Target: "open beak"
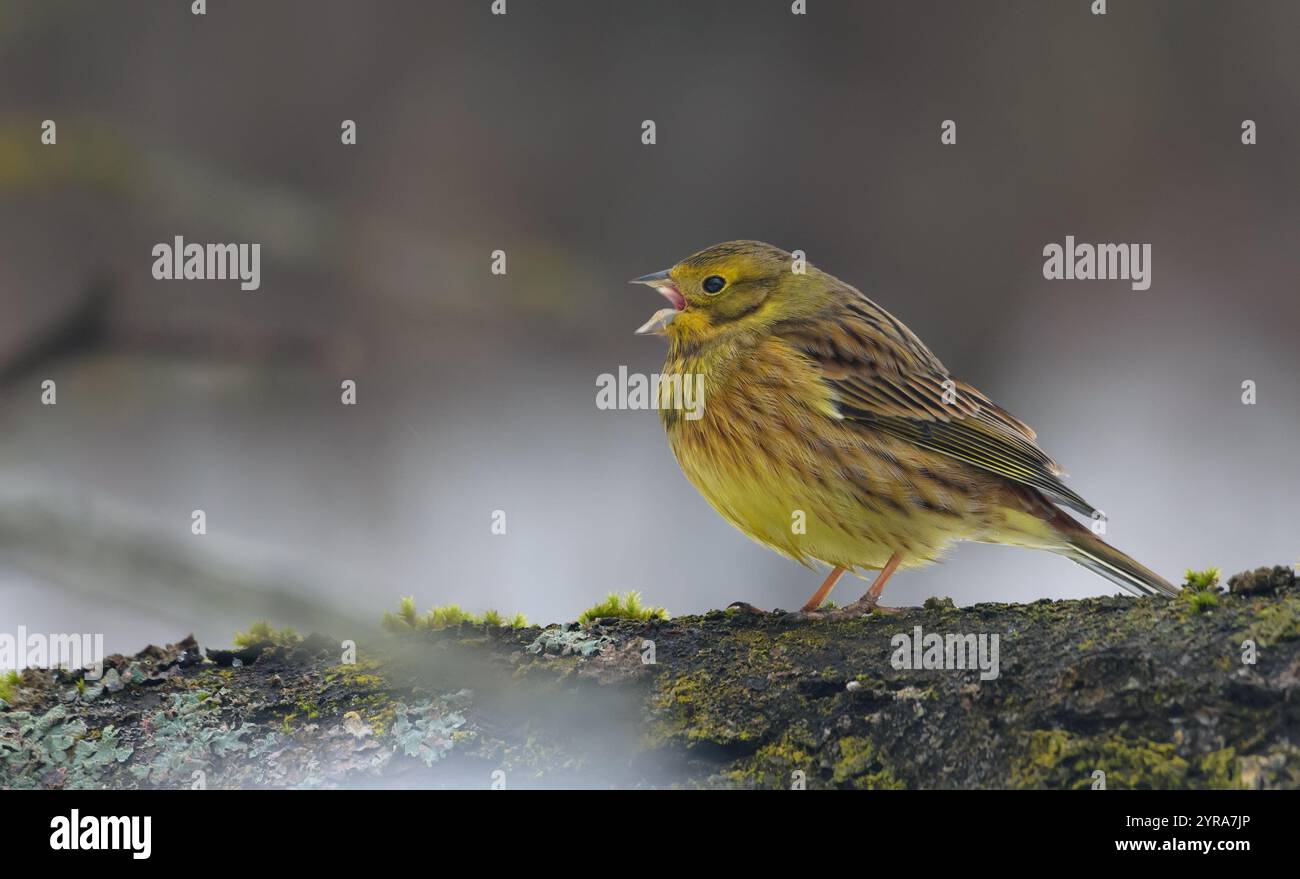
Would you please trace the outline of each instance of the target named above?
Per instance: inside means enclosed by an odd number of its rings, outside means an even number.
[[[668,269],[639,277],[628,283],[641,284],[653,287],[671,303],[672,307],[659,310],[648,321],[635,332],[639,334],[662,334],[678,313],[686,308],[686,300],[670,276]]]

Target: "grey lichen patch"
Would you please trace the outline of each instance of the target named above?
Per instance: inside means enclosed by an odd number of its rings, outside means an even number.
[[[4,767],[3,779],[8,780],[6,786],[22,789],[52,785],[72,789],[100,787],[102,771],[110,765],[124,761],[131,755],[133,749],[120,743],[116,728],[108,726],[91,733],[84,720],[71,714],[63,705],[57,705],[39,715],[18,711],[7,713],[0,728],[0,764]]]
[[[331,651],[308,650],[310,643],[334,643],[314,635],[281,648],[259,637],[247,664],[203,663],[193,642],[148,650],[134,657],[109,657],[105,674],[95,682],[80,673],[41,672],[52,680],[43,692],[47,705],[35,712],[8,710],[0,714],[0,788],[333,787],[443,761],[476,737],[470,692],[420,692],[389,682],[390,669],[376,658],[354,665],[337,664]]]
[[[97,680],[89,683],[81,689],[80,694],[81,698],[86,701],[93,701],[105,693],[117,693],[125,686],[119,673],[116,668],[110,668]]]
[[[154,713],[147,724],[148,733],[138,748],[138,758],[130,767],[131,775],[153,787],[177,787],[190,785],[196,772],[206,773],[212,770],[216,761],[249,748],[248,738],[260,731],[253,723],[228,721],[221,712],[221,699],[224,689],[211,694],[187,692],[172,693],[167,707]]]
[[[411,706],[397,705],[391,734],[397,745],[406,755],[422,760],[426,766],[431,766],[450,752],[455,744],[455,734],[467,725],[466,717],[456,708],[469,702],[470,692],[463,690],[439,700],[427,700]]]
[[[576,655],[583,657],[594,656],[607,646],[615,643],[613,638],[603,634],[593,633],[578,627],[557,627],[545,628],[525,649],[530,653],[537,655],[548,654],[562,656]]]
[[[0,707],[0,787],[179,786],[201,767],[209,787],[484,786],[501,770],[511,786],[605,787],[619,786],[871,788],[1082,787],[1104,771],[1109,788],[1294,788],[1300,785],[1300,750],[1294,745],[1296,670],[1300,665],[1300,591],[1275,568],[1248,589],[1218,592],[1212,612],[1195,613],[1185,599],[1102,597],[1082,600],[905,609],[895,615],[833,620],[719,612],[673,619],[616,619],[537,630],[461,624],[369,641],[363,662],[340,665],[334,639],[312,635],[290,648],[265,641],[241,651],[209,651],[207,661],[191,642],[108,659],[101,681],[65,672],[27,670],[9,708]],[[1001,676],[981,681],[978,669],[894,667],[892,639],[920,626],[927,631],[999,635]]]

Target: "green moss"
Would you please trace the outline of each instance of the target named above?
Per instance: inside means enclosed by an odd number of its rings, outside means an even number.
[[[1188,609],[1194,613],[1203,613],[1218,607],[1221,590],[1219,585],[1221,573],[1218,567],[1209,567],[1201,572],[1186,568],[1183,587],[1178,596],[1179,600],[1183,601]]]
[[[764,712],[752,711],[756,695],[744,680],[699,670],[678,676],[660,675],[649,701],[653,722],[646,727],[644,743],[647,747],[713,745],[727,748],[756,749],[771,733],[771,720]]]
[[[893,789],[902,789],[906,786],[884,765],[876,748],[870,739],[863,737],[843,737],[835,744],[840,754],[832,770],[832,782],[838,785],[868,790]]]
[[[528,621],[525,615],[521,613],[517,613],[508,618],[495,609],[491,609],[483,613],[482,620],[483,624],[494,627],[505,628],[524,628],[528,626]]]
[[[804,785],[809,787],[817,764],[817,759],[800,736],[787,733],[778,740],[764,745],[749,759],[723,773],[723,777],[729,784],[745,788],[772,789],[790,788],[794,783],[796,772],[804,772]]]
[[[407,596],[400,599],[398,613],[385,612],[382,621],[383,626],[390,631],[405,629],[415,629],[419,627],[419,616],[413,596]]]
[[[323,675],[327,683],[341,683],[351,690],[362,689],[379,689],[384,687],[386,682],[378,673],[384,668],[383,664],[373,659],[361,659],[354,663],[348,664],[340,664],[327,669]]]
[[[422,616],[416,609],[413,597],[402,597],[397,613],[385,612],[382,621],[383,628],[395,632],[438,630],[468,624],[510,628],[523,628],[529,626],[525,614],[517,613],[508,617],[493,608],[481,614],[476,614],[465,611],[457,603],[433,607]]]
[[[398,703],[389,701],[379,706],[378,710],[365,717],[366,722],[371,728],[374,735],[381,736],[390,730],[395,719]]]
[[[642,605],[641,594],[635,591],[629,591],[620,597],[617,593],[609,592],[604,600],[582,612],[578,618],[579,622],[585,624],[597,619],[626,619],[647,620],[654,619],[665,620],[670,617],[665,608]]]
[[[1185,572],[1185,578],[1184,589],[1192,592],[1203,593],[1210,593],[1219,591],[1219,583],[1221,576],[1221,570],[1216,567],[1209,567],[1199,572],[1189,568]]]
[[[1238,644],[1243,638],[1250,638],[1262,645],[1267,646],[1289,639],[1300,637],[1300,601],[1289,595],[1285,600],[1262,607],[1255,614],[1254,620],[1248,629],[1237,635]]]
[[[449,604],[430,608],[424,619],[424,627],[436,630],[460,625],[465,623],[476,624],[482,622],[481,617],[465,611],[457,604]]]
[[[247,632],[238,632],[234,635],[233,642],[238,647],[245,648],[261,643],[269,642],[282,647],[291,647],[300,643],[302,639],[292,628],[274,629],[267,620],[258,620],[251,624]]]
[[[341,664],[326,670],[323,676],[330,692],[342,692],[346,694],[346,699],[335,699],[326,709],[331,715],[347,708],[357,712],[376,737],[388,731],[394,719],[395,696],[388,681],[383,675],[386,670],[386,664],[372,659],[363,659],[353,664]]]
[[[20,676],[16,670],[11,670],[0,674],[0,701],[7,703],[11,703],[20,684]]]
[[[674,740],[685,743],[688,747],[703,743],[727,747],[754,741],[754,732],[741,726],[727,716],[714,713],[704,683],[684,678],[676,682],[667,690],[659,704],[667,709],[668,723],[654,731],[663,735],[663,741]]]
[[[1061,730],[1035,730],[1026,735],[1024,754],[1012,763],[1009,786],[1017,788],[1052,788],[1089,789],[1094,784],[1093,773],[1099,770],[1105,773],[1107,787],[1111,789],[1179,789],[1202,788],[1227,789],[1241,787],[1234,749],[1227,748],[1190,758],[1181,757],[1174,745],[1140,738],[1131,739],[1112,734],[1079,738]]]

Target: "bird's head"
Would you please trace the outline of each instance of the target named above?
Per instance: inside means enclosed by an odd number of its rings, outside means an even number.
[[[655,287],[672,305],[656,313],[637,333],[666,335],[674,342],[702,343],[737,332],[761,332],[777,322],[815,311],[830,292],[816,278],[825,276],[814,268],[797,264],[792,254],[764,242],[739,240],[715,245],[690,256],[669,269],[637,278],[630,282]]]

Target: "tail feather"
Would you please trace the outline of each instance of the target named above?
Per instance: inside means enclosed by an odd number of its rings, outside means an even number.
[[[1069,535],[1070,548],[1064,553],[1070,559],[1138,596],[1152,595],[1177,596],[1180,590],[1140,563],[1096,537],[1089,531],[1080,527],[1079,532],[1074,532]]]
[[[1042,492],[1016,485],[1012,490],[1014,499],[1006,505],[1006,523],[1016,534],[1016,540],[1008,540],[1005,533],[998,536],[997,542],[1013,542],[1057,552],[1135,595],[1142,596],[1150,595],[1177,596],[1180,590],[1140,563],[1097,537],[1091,530],[1062,510]]]

